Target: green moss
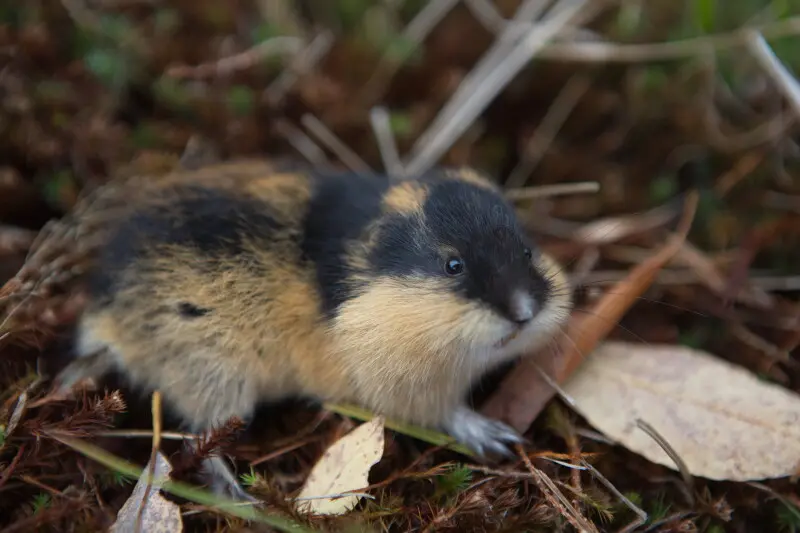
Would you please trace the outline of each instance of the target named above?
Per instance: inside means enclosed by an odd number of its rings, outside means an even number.
[[[107,48],[93,48],[87,52],[83,59],[84,63],[89,71],[102,83],[110,89],[114,90],[122,88],[130,81],[132,73],[128,59],[119,51]]]
[[[33,509],[34,515],[44,510],[50,506],[51,502],[51,498],[49,494],[45,493],[38,493],[33,499],[31,505]]]
[[[169,8],[160,8],[155,13],[153,17],[153,25],[156,33],[171,33],[178,29],[182,23],[181,13],[175,9]]]
[[[785,533],[800,533],[800,509],[799,509],[787,501],[778,503],[775,510],[775,521],[780,532]]]
[[[413,124],[409,113],[405,112],[401,112],[390,112],[389,122],[391,130],[396,137],[408,137],[413,131]]]
[[[250,87],[242,85],[233,85],[228,91],[226,97],[226,104],[229,110],[236,115],[240,116],[244,116],[252,113],[255,107],[256,97],[254,92]]]
[[[155,148],[159,146],[163,143],[163,140],[158,129],[151,124],[145,123],[141,123],[131,132],[131,141],[134,146],[141,149],[146,148]]]
[[[154,81],[151,86],[151,92],[158,102],[173,111],[187,114],[191,114],[191,103],[192,99],[190,94],[179,80],[166,76],[162,76]]]
[[[471,483],[473,474],[470,469],[462,465],[455,465],[447,472],[434,478],[435,489],[434,498],[439,499],[450,500],[465,490]]]
[[[669,175],[663,175],[655,178],[651,181],[649,189],[650,201],[654,204],[662,204],[675,196],[678,192],[677,180],[675,176]]]
[[[695,26],[703,33],[711,33],[715,31],[717,18],[717,0],[694,0],[693,8],[694,22]]]
[[[368,0],[336,0],[336,5],[335,12],[339,22],[345,31],[352,31],[360,25],[366,12],[375,3]]]

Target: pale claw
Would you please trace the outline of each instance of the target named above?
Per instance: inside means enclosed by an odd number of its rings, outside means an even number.
[[[207,458],[203,462],[203,471],[213,492],[217,494],[241,501],[253,503],[263,503],[245,491],[225,461],[220,457],[212,456]]]
[[[515,430],[504,423],[484,416],[466,407],[459,407],[453,414],[450,419],[445,425],[445,429],[451,436],[483,458],[489,455],[501,455],[507,457],[514,457],[513,452],[509,449],[509,445],[522,443],[523,439]]]

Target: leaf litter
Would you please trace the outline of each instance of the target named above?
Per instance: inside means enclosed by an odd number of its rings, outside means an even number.
[[[183,531],[183,524],[180,507],[163,496],[160,491],[165,479],[168,479],[172,468],[168,461],[160,451],[155,456],[153,462],[148,464],[145,471],[136,484],[130,497],[120,509],[116,520],[109,530],[113,533],[137,533],[142,532],[165,533],[179,533]],[[154,475],[150,478],[151,467]]]
[[[463,460],[465,454],[441,435],[386,420],[385,427],[414,440],[389,439],[384,457],[368,470],[377,479],[359,511],[307,519],[343,528],[408,531],[570,530],[564,519],[584,528],[592,509],[615,510],[600,530],[758,530],[765,521],[785,530],[798,529],[770,506],[773,499],[795,506],[800,500],[791,479],[765,480],[763,485],[697,482],[707,498],[687,499],[663,480],[663,470],[675,467],[608,445],[579,421],[564,417],[572,436],[564,446],[537,416],[557,395],[579,413],[588,388],[614,385],[591,382],[575,394],[573,382],[604,359],[605,337],[620,334],[625,313],[643,318],[634,352],[649,350],[648,339],[669,337],[668,351],[685,342],[708,349],[684,354],[688,362],[710,368],[726,359],[798,391],[796,272],[797,233],[781,226],[767,242],[746,243],[751,227],[769,227],[770,210],[797,204],[797,151],[785,110],[796,109],[794,83],[780,62],[797,67],[797,56],[753,34],[793,39],[797,32],[797,14],[766,15],[750,30],[714,26],[714,3],[702,2],[704,35],[694,36],[678,3],[605,2],[606,16],[590,29],[564,23],[580,2],[489,2],[388,2],[368,7],[359,0],[317,11],[296,8],[292,2],[239,3],[222,13],[212,0],[199,0],[194,7],[148,2],[85,2],[70,0],[0,13],[0,46],[7,61],[0,77],[0,111],[10,126],[0,131],[4,161],[0,173],[0,274],[9,281],[2,289],[0,425],[0,520],[8,531],[105,529],[130,489],[104,484],[108,473],[143,476],[117,456],[145,463],[148,449],[119,436],[147,425],[134,407],[122,418],[123,403],[134,399],[111,384],[68,401],[17,385],[36,359],[52,362],[55,341],[84,304],[74,286],[82,271],[82,254],[93,245],[79,227],[56,225],[48,243],[32,237],[46,221],[63,214],[111,174],[153,174],[175,165],[188,140],[201,131],[211,134],[224,156],[283,155],[294,150],[317,166],[398,167],[398,158],[414,150],[399,167],[426,168],[437,153],[446,164],[475,164],[503,180],[508,170],[525,166],[525,148],[537,145],[535,171],[508,194],[522,214],[544,211],[549,219],[583,232],[575,235],[532,225],[544,247],[569,260],[574,249],[582,252],[581,275],[616,266],[609,245],[619,239],[653,251],[668,217],[657,205],[691,187],[702,188],[701,222],[674,259],[631,272],[639,282],[610,288],[595,308],[577,311],[569,330],[579,347],[561,346],[562,360],[536,359],[521,381],[517,421],[534,449],[535,477],[518,464],[474,468],[477,477],[442,502],[429,495],[444,466]],[[230,449],[240,462],[265,458],[254,472],[254,491],[287,515],[298,511],[286,496],[300,491],[325,440],[346,422],[334,416],[315,427],[316,439],[301,439],[291,417],[307,413],[301,408],[274,418],[279,429]],[[187,530],[251,531],[250,521],[263,521],[278,529],[297,528],[246,508],[220,505],[203,492],[176,482],[161,487],[207,507],[184,514]],[[763,75],[748,70],[746,90],[718,74],[756,41]],[[617,417],[641,415],[661,438],[661,461],[668,446],[697,475],[679,437],[645,414],[618,410]],[[598,493],[600,471],[617,502],[636,502],[650,513],[645,527],[625,525],[631,516]],[[550,191],[590,178],[601,194],[543,198]],[[674,274],[676,262],[692,269],[694,278],[668,287],[652,273]],[[589,66],[599,75],[571,96],[564,88],[570,79],[586,78]],[[648,291],[683,309],[653,309],[643,298]],[[534,48],[540,60],[507,83]],[[414,58],[396,59],[404,39],[413,41]],[[691,315],[696,308],[713,310],[711,327]],[[766,346],[782,347],[787,356],[765,362]],[[202,147],[186,165],[202,164],[213,151]],[[617,214],[634,211],[654,215],[642,220]],[[115,455],[87,443],[95,435]],[[671,331],[663,325],[674,316],[683,321]],[[670,195],[650,194],[670,182]],[[494,10],[491,20],[469,15]],[[376,128],[374,110],[387,110]],[[716,47],[713,65],[703,54]],[[182,70],[192,79],[169,76]],[[340,409],[338,415],[366,419]]]
[[[334,443],[328,448],[312,469],[300,493],[295,499],[298,510],[305,513],[316,514],[342,514],[351,510],[363,498],[363,494],[351,493],[369,485],[369,473],[372,466],[380,460],[384,452],[384,426],[385,422],[383,417],[376,417],[362,424]]]
[[[642,344],[610,341],[599,345],[581,366],[562,386],[574,403],[574,408],[595,427],[616,441],[654,462],[676,470],[676,465],[659,444],[637,427],[637,420],[642,419],[655,428],[683,460],[691,474],[716,480],[749,481],[791,476],[800,471],[800,396],[784,387],[764,381],[747,370],[702,351],[683,346]]]

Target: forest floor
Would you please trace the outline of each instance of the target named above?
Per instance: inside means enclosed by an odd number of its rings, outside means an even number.
[[[0,5],[0,284],[0,513],[0,532],[107,530],[137,483],[135,473],[101,463],[78,444],[83,441],[142,468],[152,453],[151,397],[140,397],[112,378],[99,390],[64,399],[51,395],[52,374],[67,358],[70,329],[83,300],[73,283],[79,249],[29,255],[42,227],[72,211],[82,197],[116,175],[161,174],[177,165],[190,139],[206,139],[222,157],[297,157],[319,167],[421,172],[436,163],[475,166],[504,185],[534,237],[578,279],[576,309],[590,309],[637,265],[660,249],[675,227],[686,199],[696,192],[697,203],[687,240],[607,334],[609,341],[694,348],[731,363],[793,395],[800,394],[800,137],[800,87],[790,73],[800,68],[800,4],[793,2],[638,1],[412,0],[387,1],[43,0]],[[490,466],[399,431],[387,430],[383,458],[370,470],[368,493],[349,514],[308,517],[290,505],[325,449],[359,424],[359,419],[300,403],[265,413],[248,429],[232,423],[213,434],[213,445],[235,459],[244,484],[266,503],[258,520],[163,491],[180,506],[184,531],[284,531],[286,522],[328,531],[574,531],[578,528],[611,531],[707,532],[800,531],[800,494],[797,463],[771,478],[692,475],[693,466],[658,464],[599,430],[581,414],[582,389],[576,411],[564,396],[550,400],[525,434],[528,440],[518,459]],[[197,456],[185,451],[167,419],[160,447],[176,478],[191,483]],[[541,186],[586,183],[591,188],[547,196]],[[755,429],[737,439],[751,471],[761,471],[747,450]],[[796,440],[763,452],[764,464],[797,447]],[[734,435],[726,427],[703,422],[705,434]],[[683,417],[695,406],[665,396]],[[709,402],[727,380],[708,381]]]

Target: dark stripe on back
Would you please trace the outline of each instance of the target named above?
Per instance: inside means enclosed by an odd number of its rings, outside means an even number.
[[[269,205],[254,199],[238,197],[218,190],[196,186],[184,186],[170,192],[169,197],[179,198],[174,202],[148,206],[124,219],[110,236],[89,279],[89,288],[93,297],[103,300],[117,290],[121,274],[139,259],[152,252],[155,246],[172,244],[196,249],[198,256],[196,267],[200,268],[221,258],[239,257],[246,253],[245,238],[266,242],[280,230],[285,228],[270,212]],[[241,260],[253,267],[252,256]]]
[[[324,312],[330,315],[352,295],[352,286],[345,283],[350,274],[345,259],[347,241],[357,239],[371,222],[380,216],[382,198],[389,185],[389,180],[381,175],[362,175],[349,173],[316,176],[312,197],[305,223],[302,253],[315,264],[317,281],[323,303]]]

